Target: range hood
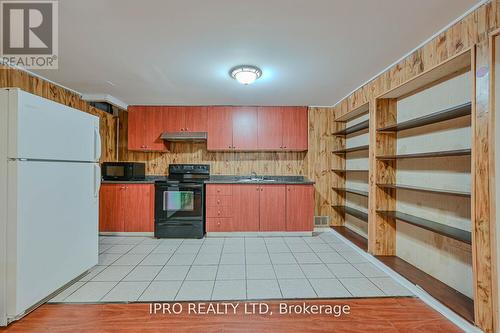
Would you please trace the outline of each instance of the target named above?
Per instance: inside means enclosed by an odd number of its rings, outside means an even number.
[[[160,138],[165,141],[170,142],[205,142],[207,139],[207,132],[165,132],[161,134]]]

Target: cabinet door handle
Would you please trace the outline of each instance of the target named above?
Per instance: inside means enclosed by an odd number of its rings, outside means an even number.
[[[190,129],[186,128],[185,127],[185,131],[188,131]]]

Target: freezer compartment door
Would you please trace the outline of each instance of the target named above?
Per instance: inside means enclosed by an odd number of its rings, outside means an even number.
[[[89,114],[17,89],[10,89],[9,94],[9,158],[82,161],[99,161],[101,146],[99,132],[99,118]]]
[[[9,318],[15,317],[98,263],[98,214],[99,172],[97,163],[67,163],[28,161],[8,161],[9,181],[9,198],[7,250],[8,254],[7,266],[8,314]]]

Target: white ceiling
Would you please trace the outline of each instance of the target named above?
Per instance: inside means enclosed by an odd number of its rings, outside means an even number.
[[[389,65],[475,5],[480,0],[217,0],[64,0],[59,2],[60,31],[59,70],[35,71],[45,77],[84,94],[109,94],[129,104],[213,105],[332,105],[351,91]],[[254,85],[242,86],[228,76],[228,69],[239,64],[250,64],[260,66],[264,74]]]

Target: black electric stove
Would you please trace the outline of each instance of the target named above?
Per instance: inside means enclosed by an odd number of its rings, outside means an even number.
[[[169,175],[166,181],[159,181],[155,182],[155,237],[160,238],[203,238],[205,231],[204,200],[204,181],[210,177],[210,166],[197,164],[171,164],[169,167]]]

